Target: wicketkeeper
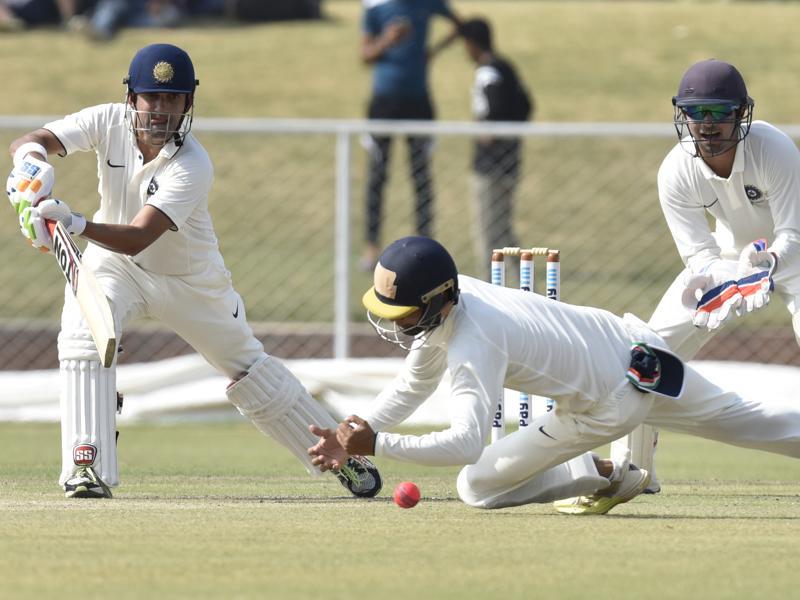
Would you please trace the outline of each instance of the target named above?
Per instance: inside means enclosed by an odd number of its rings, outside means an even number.
[[[172,329],[231,380],[226,393],[239,412],[293,453],[313,475],[319,472],[307,454],[307,448],[318,439],[307,430],[310,423],[336,424],[279,360],[267,355],[247,323],[243,301],[233,287],[221,255],[208,210],[208,198],[214,170],[207,153],[191,133],[195,92],[198,84],[191,59],[185,51],[169,44],[146,45],[133,58],[125,82],[127,90],[124,102],[90,107],[51,123],[14,141],[9,147],[15,163],[7,184],[7,193],[18,214],[23,235],[36,247],[48,249],[52,242],[44,221],[59,220],[69,232],[89,240],[83,263],[93,270],[110,303],[118,339],[127,325],[140,318],[156,319]],[[116,364],[104,369],[82,313],[71,293],[66,293],[58,344],[61,378],[62,469],[59,481],[68,497],[111,497],[111,489],[119,484],[115,426],[117,406]],[[97,153],[101,205],[91,221],[71,211],[65,202],[50,198],[55,176],[47,155],[65,156],[82,150]],[[336,471],[341,483],[356,496],[374,496],[381,488],[381,477],[372,462],[356,456]]]
[[[625,459],[609,461],[592,460],[586,452],[618,438],[643,422],[685,433],[800,458],[800,406],[770,398],[747,400],[712,383],[667,350],[665,340],[631,314],[621,318],[603,310],[550,301],[542,296],[499,286],[458,274],[453,259],[444,247],[430,238],[410,237],[393,242],[382,254],[374,273],[374,285],[362,297],[371,323],[382,338],[410,349],[402,372],[378,395],[365,419],[352,415],[334,430],[315,427],[321,441],[309,450],[315,465],[335,469],[351,455],[372,455],[428,465],[466,465],[458,475],[457,490],[464,503],[481,508],[498,508],[577,496],[556,504],[560,511],[570,513],[603,513],[639,494],[649,482],[649,474]],[[555,409],[537,417],[527,426],[487,446],[496,401],[506,388],[554,399]],[[437,387],[446,369],[453,380],[449,402],[451,421],[449,428],[423,435],[405,435],[386,431],[404,421]]]
[[[662,162],[658,175],[658,190],[662,210],[685,266],[664,295],[648,323],[683,360],[691,360],[727,321],[767,305],[774,290],[782,298],[791,314],[796,338],[800,344],[800,152],[790,137],[765,121],[753,121],[753,103],[740,72],[732,65],[712,58],[692,65],[683,76],[673,100],[675,125],[679,141]],[[629,447],[637,464],[652,468],[657,432],[646,426],[612,446],[612,453],[625,454]],[[649,491],[659,491],[660,485],[652,480]],[[709,228],[707,213],[715,219],[714,229]]]

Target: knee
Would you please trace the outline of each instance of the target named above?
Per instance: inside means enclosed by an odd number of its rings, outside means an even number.
[[[58,355],[60,361],[71,360],[80,360],[100,362],[100,357],[89,330],[81,328],[79,329],[62,329],[58,336]]]
[[[477,491],[481,486],[480,477],[474,471],[476,470],[470,465],[463,467],[458,476],[456,485],[459,498],[466,504],[472,507],[486,509],[492,508],[488,499]]]

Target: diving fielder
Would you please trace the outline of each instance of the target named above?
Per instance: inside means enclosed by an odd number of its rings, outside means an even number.
[[[410,349],[402,372],[377,397],[365,419],[352,415],[335,429],[313,428],[322,439],[309,450],[315,464],[334,469],[351,454],[379,456],[427,465],[465,465],[457,479],[458,494],[465,503],[479,508],[497,508],[578,496],[557,506],[564,513],[603,513],[639,494],[649,482],[649,474],[626,460],[592,461],[584,453],[629,432],[643,421],[685,433],[800,458],[800,407],[773,399],[746,400],[711,383],[669,351],[664,340],[632,314],[621,318],[603,310],[550,301],[540,295],[498,286],[458,274],[453,260],[445,248],[430,238],[410,237],[393,242],[382,254],[374,273],[374,285],[362,297],[371,323],[382,338]],[[504,388],[554,398],[555,410],[540,415],[529,425],[487,446],[495,403]],[[403,421],[436,389],[446,369],[451,373],[450,427],[421,436],[386,432]]]
[[[738,70],[728,63],[713,59],[696,63],[685,72],[673,101],[675,125],[679,141],[663,161],[658,174],[659,201],[685,268],[664,295],[648,323],[683,360],[690,360],[719,331],[719,327],[736,314],[742,315],[766,305],[774,288],[792,315],[794,331],[800,344],[800,154],[794,142],[784,133],[765,121],[752,121],[754,103]],[[651,468],[657,432],[646,427],[612,446],[612,454],[624,454],[630,445],[636,463]],[[715,230],[710,229],[705,213],[709,213],[715,218]],[[660,489],[656,481],[652,481],[651,492]]]
[[[111,305],[117,336],[134,320],[147,317],[160,321],[180,335],[231,381],[226,393],[231,402],[262,431],[290,450],[312,474],[318,473],[305,450],[317,439],[308,432],[308,424],[322,421],[333,427],[335,423],[279,360],[267,355],[246,321],[244,303],[234,289],[220,253],[208,209],[208,198],[214,171],[207,153],[191,133],[195,89],[198,84],[190,57],[184,50],[165,43],[146,46],[134,56],[126,79],[127,93],[123,103],[94,106],[53,122],[12,142],[10,149],[15,164],[7,184],[7,193],[19,216],[22,232],[35,247],[50,248],[52,242],[44,220],[59,220],[72,235],[80,235],[89,241],[83,263],[93,270]],[[109,368],[103,368],[86,323],[72,294],[66,291],[58,344],[61,378],[62,469],[59,481],[68,497],[111,497],[111,489],[119,484],[115,434],[117,402],[115,363]],[[94,151],[97,156],[101,204],[91,221],[71,211],[63,201],[49,199],[54,180],[54,169],[47,161],[48,153],[63,156],[80,151]],[[336,472],[340,480],[355,496],[375,496],[382,485],[377,469],[366,459],[356,458]]]

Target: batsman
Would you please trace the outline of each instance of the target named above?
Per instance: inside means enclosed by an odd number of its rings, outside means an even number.
[[[267,354],[247,323],[243,300],[235,291],[221,255],[208,209],[208,198],[213,179],[213,166],[206,152],[191,132],[197,82],[192,61],[186,51],[169,44],[146,45],[134,56],[124,83],[127,87],[124,102],[93,106],[52,122],[14,141],[9,148],[15,164],[7,183],[7,193],[17,213],[23,234],[35,248],[50,249],[52,242],[46,221],[59,221],[70,234],[89,240],[83,256],[83,268],[91,268],[111,307],[117,341],[128,324],[143,317],[159,321],[172,329],[230,380],[226,396],[261,431],[277,440],[297,457],[312,475],[320,473],[305,451],[316,439],[308,430],[309,423],[336,424],[280,361]],[[58,342],[61,382],[62,469],[59,482],[68,498],[111,497],[111,489],[119,485],[116,439],[116,360],[107,368],[102,365],[85,318],[71,292],[66,291]],[[96,153],[99,177],[100,207],[91,220],[71,211],[66,202],[50,198],[55,179],[48,157],[88,151]],[[355,456],[335,472],[339,480],[354,496],[373,497],[381,489],[381,477],[369,460]]]

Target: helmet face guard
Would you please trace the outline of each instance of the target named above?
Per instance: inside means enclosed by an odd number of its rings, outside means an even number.
[[[153,44],[140,49],[131,61],[128,74],[122,82],[127,85],[126,106],[126,120],[136,139],[153,146],[163,146],[174,140],[177,146],[182,144],[192,125],[194,105],[194,93],[199,82],[195,77],[194,67],[189,56],[184,50],[169,44]],[[184,112],[170,113],[140,110],[136,108],[137,96],[145,93],[152,94],[168,93],[185,95]]]
[[[685,104],[673,98],[674,108],[673,122],[682,148],[694,157],[704,157],[709,158],[723,154],[731,150],[748,135],[752,122],[753,100],[741,105],[718,99],[702,103]],[[730,128],[730,133],[726,136],[722,136],[721,125],[723,130]]]
[[[194,107],[191,98],[187,98],[187,107],[183,113],[170,113],[138,110],[135,106],[136,94],[129,94],[126,100],[126,108],[125,117],[129,127],[136,139],[153,146],[164,146],[173,140],[179,147],[183,142],[186,136],[191,130]]]
[[[422,346],[427,340],[430,335],[443,321],[442,312],[447,302],[451,300],[457,301],[458,292],[455,288],[454,281],[450,280],[422,297],[427,296],[427,302],[420,307],[421,314],[416,324],[406,327],[400,327],[396,321],[373,314],[368,308],[367,317],[369,322],[381,338],[406,350],[411,350]]]
[[[748,135],[751,126],[754,101],[749,97],[743,77],[733,65],[714,59],[697,62],[690,67],[682,77],[677,93],[672,99],[674,110],[673,120],[681,147],[694,157],[710,158],[731,151]]]

